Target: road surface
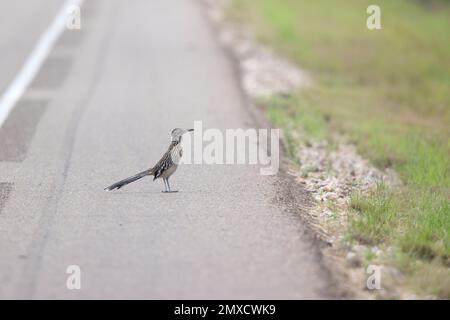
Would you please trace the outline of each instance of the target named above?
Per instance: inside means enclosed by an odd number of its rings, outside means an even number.
[[[249,114],[234,74],[232,63],[216,42],[215,35],[204,18],[199,4],[192,0],[95,0],[88,0],[81,8],[82,30],[67,30],[60,37],[36,77],[0,129],[0,298],[46,298],[75,299],[111,298],[272,299],[326,298],[329,294],[328,276],[321,265],[319,252],[310,241],[298,216],[285,212],[275,200],[277,176],[261,176],[257,165],[184,165],[171,180],[172,187],[181,191],[175,194],[162,194],[163,181],[140,180],[116,192],[104,192],[105,186],[153,165],[168,146],[170,130],[176,127],[192,127],[194,120],[202,120],[204,127],[224,129],[256,127]],[[8,25],[0,31],[2,58],[0,62],[0,88],[3,92],[59,9],[60,1],[10,1],[1,3],[2,25]],[[78,265],[81,271],[81,290],[67,290],[68,265]]]

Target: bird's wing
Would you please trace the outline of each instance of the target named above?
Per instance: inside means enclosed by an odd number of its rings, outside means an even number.
[[[152,169],[153,175],[154,175],[154,179],[156,179],[161,176],[161,174],[173,165],[174,165],[171,155],[171,151],[173,147],[172,144],[162,157],[158,162]]]

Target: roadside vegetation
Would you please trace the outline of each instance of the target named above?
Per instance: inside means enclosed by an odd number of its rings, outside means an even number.
[[[229,10],[230,16],[253,29],[258,39],[276,50],[311,73],[313,80],[311,87],[294,92],[288,97],[273,97],[264,101],[268,116],[284,130],[291,157],[297,160],[297,146],[306,139],[326,139],[333,144],[337,136],[357,145],[359,152],[381,169],[393,168],[401,178],[402,184],[396,187],[379,186],[371,195],[354,194],[349,209],[348,237],[355,242],[392,248],[388,260],[407,275],[407,283],[420,293],[450,298],[450,33],[450,1],[380,0],[382,30],[370,30],[366,29],[366,8],[373,2],[361,0],[335,1],[251,0],[233,0]]]

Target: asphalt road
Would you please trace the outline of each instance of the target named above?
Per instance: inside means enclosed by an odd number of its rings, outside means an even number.
[[[215,35],[203,16],[198,3],[192,0],[95,0],[89,0],[82,7],[82,29],[65,32],[56,44],[36,78],[0,129],[0,298],[210,298],[258,299],[263,298],[326,298],[329,293],[328,277],[321,265],[317,248],[311,243],[298,216],[285,212],[276,199],[278,176],[259,176],[259,167],[247,165],[183,165],[171,180],[172,186],[180,193],[162,194],[163,182],[144,179],[115,192],[104,192],[105,186],[151,166],[168,147],[170,130],[176,127],[192,127],[194,120],[202,120],[204,127],[224,129],[256,127],[248,113],[231,62],[215,40]],[[15,1],[2,2],[0,10],[8,25],[0,31],[2,58],[0,62],[0,90],[5,88],[58,9],[59,1],[27,1],[25,13]],[[81,290],[67,290],[66,267],[77,264],[81,270]],[[29,21],[22,15],[33,13]]]

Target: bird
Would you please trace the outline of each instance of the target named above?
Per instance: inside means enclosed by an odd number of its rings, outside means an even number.
[[[183,152],[181,145],[182,138],[184,134],[194,131],[194,129],[188,129],[176,128],[171,131],[171,142],[168,149],[157,163],[151,168],[115,183],[105,188],[106,191],[110,191],[121,188],[144,177],[153,175],[153,181],[159,178],[163,179],[165,186],[165,190],[161,191],[164,193],[172,193],[177,192],[170,189],[169,179],[174,172],[177,170],[178,164],[182,156]]]

